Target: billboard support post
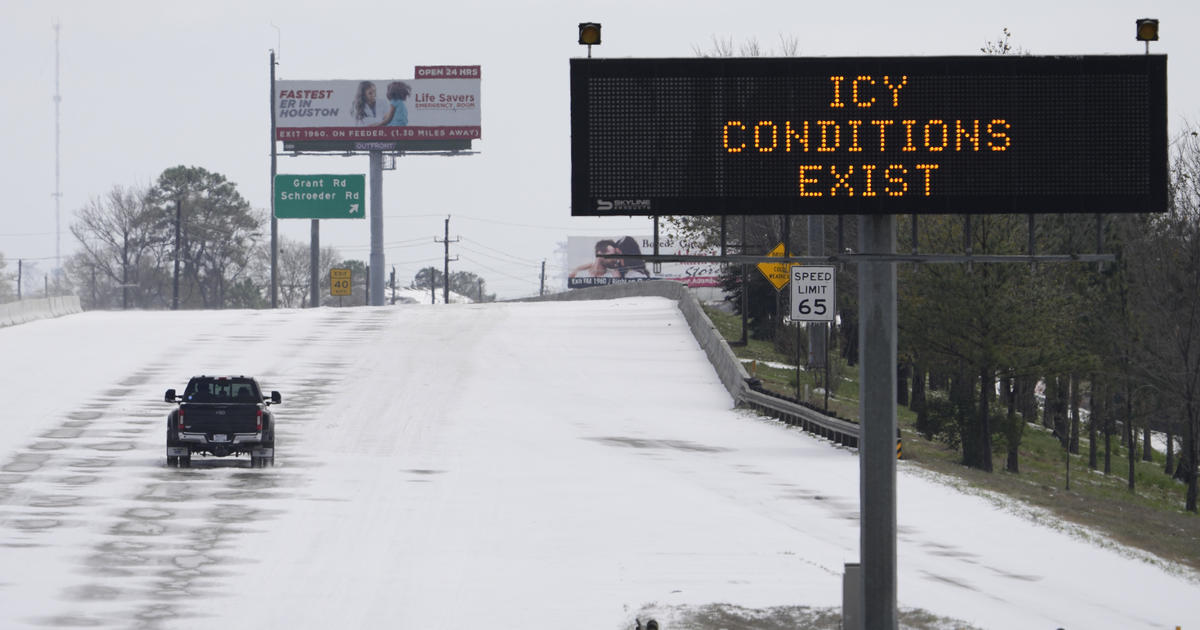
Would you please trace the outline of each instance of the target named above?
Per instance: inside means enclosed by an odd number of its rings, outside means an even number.
[[[370,253],[368,283],[368,290],[370,297],[369,305],[376,306],[383,306],[384,284],[383,220],[382,187],[383,165],[382,151],[375,151],[369,152],[370,166],[369,175],[370,197]]]
[[[312,219],[310,229],[310,285],[311,305],[314,309],[320,305],[319,284],[320,241],[319,236],[319,219]]]

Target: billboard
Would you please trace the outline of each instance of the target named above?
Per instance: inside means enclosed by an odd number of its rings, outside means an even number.
[[[279,80],[275,82],[276,114],[276,140],[339,151],[354,146],[401,146],[407,142],[467,141],[481,137],[480,93],[481,72],[479,66],[417,66],[414,79],[338,80]]]
[[[571,68],[572,216],[648,215],[1162,212],[1167,204],[1166,56],[1159,55],[1059,57],[1027,56],[812,58],[572,59]]]
[[[621,258],[620,254],[653,254],[653,236],[630,236],[594,237],[572,236],[568,238],[568,289],[574,289],[648,280],[671,280],[681,282],[693,288],[719,287],[720,264],[712,263],[662,263],[659,271],[655,271],[654,264],[640,260]],[[718,255],[716,250],[701,248],[688,242],[660,236],[659,253],[663,255]]]

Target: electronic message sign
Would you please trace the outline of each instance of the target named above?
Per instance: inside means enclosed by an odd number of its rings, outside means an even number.
[[[1167,171],[1166,57],[1159,55],[1057,57],[1011,56],[878,58],[811,58],[571,59],[572,215],[588,216],[631,215],[1165,212]]]

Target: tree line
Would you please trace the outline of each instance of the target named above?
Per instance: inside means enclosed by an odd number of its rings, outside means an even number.
[[[174,166],[163,171],[151,186],[116,186],[79,207],[68,228],[81,247],[63,261],[62,275],[54,279],[56,290],[78,294],[84,309],[192,309],[267,308],[271,301],[270,218],[268,212],[254,209],[224,175],[194,166]],[[367,285],[365,262],[343,259],[334,248],[321,248],[318,262],[322,305],[364,304]],[[278,305],[287,308],[310,306],[310,245],[280,236],[277,269]],[[495,300],[496,295],[487,293],[485,281],[471,272],[451,273],[451,289],[475,299]],[[340,300],[329,295],[329,270],[336,267],[352,268],[353,294]],[[0,302],[16,298],[8,262],[0,253]],[[422,270],[405,286],[428,287],[428,270]],[[404,282],[388,275],[388,288],[397,287]],[[442,282],[440,271],[432,280]]]
[[[1089,467],[1112,474],[1127,473],[1129,489],[1134,489],[1136,460],[1151,461],[1152,433],[1166,435],[1166,471],[1186,484],[1186,510],[1196,512],[1200,424],[1200,133],[1190,128],[1173,141],[1169,177],[1169,210],[1163,214],[1075,215],[932,215],[899,217],[897,251],[948,254],[1027,254],[1031,235],[1040,253],[1073,254],[1095,253],[1098,241],[1116,260],[1108,263],[962,264],[898,264],[898,401],[916,411],[918,430],[959,450],[963,465],[989,472],[998,466],[1019,474],[1022,436],[1034,424],[1054,433],[1065,450],[1078,455],[1085,435]],[[747,292],[749,336],[773,341],[778,350],[792,357],[804,340],[787,320],[787,291],[777,292],[757,270],[727,265],[721,277],[732,307],[740,314],[742,292]],[[783,241],[794,254],[804,250],[796,244],[808,242],[807,223],[802,217],[751,216],[727,220],[724,240],[729,254],[763,255]],[[837,278],[839,322],[834,336],[836,353],[846,365],[857,362],[857,286],[855,265],[841,265]],[[669,217],[668,223],[712,248],[722,241],[719,217]],[[824,252],[850,251],[857,245],[856,217],[843,217],[841,231],[826,222]],[[1124,446],[1127,462],[1114,461],[1114,441]]]

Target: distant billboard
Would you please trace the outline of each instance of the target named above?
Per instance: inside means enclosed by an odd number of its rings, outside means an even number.
[[[623,258],[621,254],[653,254],[653,236],[630,236],[594,237],[568,236],[568,288],[573,289],[641,281],[652,279],[678,281],[695,288],[720,286],[718,265],[714,263],[665,263],[660,265],[661,271],[654,272],[654,264],[637,259]],[[716,251],[700,248],[692,244],[660,236],[659,253],[663,255],[716,255]]]
[[[328,150],[355,150],[355,146],[403,146],[407,141],[427,145],[443,141],[457,144],[481,137],[480,92],[481,66],[416,66],[415,79],[343,80],[280,80],[275,82],[276,116],[276,140]]]

